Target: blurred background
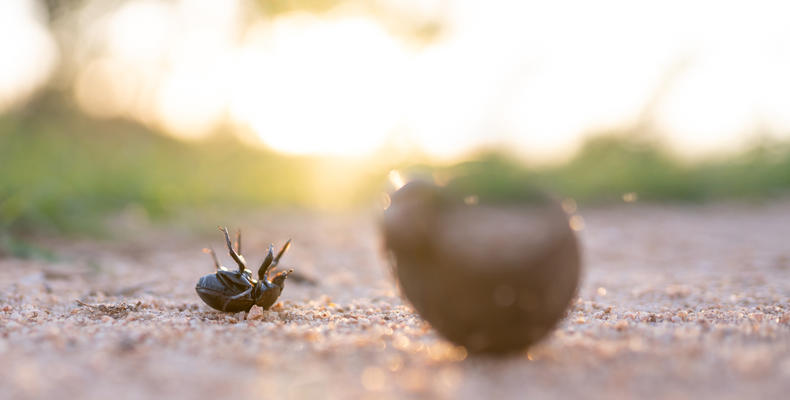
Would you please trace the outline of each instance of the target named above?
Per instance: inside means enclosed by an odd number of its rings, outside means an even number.
[[[386,202],[387,177],[393,169],[405,176],[424,175],[440,181],[460,171],[478,170],[506,184],[528,181],[582,204],[647,201],[702,201],[734,198],[760,200],[784,195],[790,188],[790,26],[786,20],[790,7],[784,1],[589,1],[353,0],[8,0],[0,2],[0,233],[40,232],[69,233],[102,232],[106,220],[161,222],[191,212],[215,224],[217,215],[267,207],[322,211],[374,207]]]

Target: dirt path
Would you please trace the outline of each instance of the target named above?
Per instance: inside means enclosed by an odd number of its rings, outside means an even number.
[[[326,398],[570,398],[780,398],[790,391],[790,202],[761,205],[716,205],[688,207],[623,206],[609,209],[581,210],[587,224],[582,236],[586,272],[578,301],[561,326],[546,340],[526,353],[503,359],[473,357],[441,340],[400,300],[379,250],[374,220],[368,216],[323,216],[309,215],[265,216],[245,220],[247,259],[257,264],[268,242],[293,237],[295,243],[285,261],[316,282],[289,282],[278,306],[263,315],[257,308],[249,320],[209,310],[196,296],[193,286],[200,275],[212,271],[210,260],[199,250],[206,245],[221,246],[220,236],[200,237],[150,232],[131,243],[71,241],[49,243],[63,259],[55,263],[33,260],[0,259],[0,398],[171,399]],[[101,310],[79,305],[75,301],[128,307]]]

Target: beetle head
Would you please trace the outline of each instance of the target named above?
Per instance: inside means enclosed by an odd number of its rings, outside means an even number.
[[[289,274],[293,272],[293,269],[289,269],[288,271],[282,271],[276,274],[271,281],[272,281],[273,284],[278,286],[282,289],[284,287],[284,283],[288,275]]]

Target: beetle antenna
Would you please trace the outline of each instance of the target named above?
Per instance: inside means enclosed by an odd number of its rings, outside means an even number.
[[[236,233],[236,243],[235,241],[236,248],[236,252],[239,254],[241,254],[241,229],[239,228]]]

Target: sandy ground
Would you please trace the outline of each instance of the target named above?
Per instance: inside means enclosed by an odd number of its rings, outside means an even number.
[[[554,333],[528,352],[502,358],[472,356],[442,340],[400,299],[380,251],[375,220],[371,215],[333,216],[311,215],[258,216],[241,221],[246,229],[244,252],[253,264],[259,263],[268,242],[293,237],[294,245],[282,264],[298,269],[308,281],[289,281],[279,304],[265,314],[257,307],[248,320],[211,310],[199,300],[193,288],[199,276],[212,271],[210,259],[199,250],[206,245],[221,246],[220,235],[198,236],[176,230],[156,229],[127,241],[48,240],[61,261],[0,259],[0,398],[110,399],[165,398],[175,399],[324,398],[716,398],[784,398],[790,389],[790,201],[770,204],[659,207],[638,204],[582,211],[586,227],[581,233],[585,267],[582,287],[572,310]],[[111,308],[92,308],[77,304],[76,300]]]

